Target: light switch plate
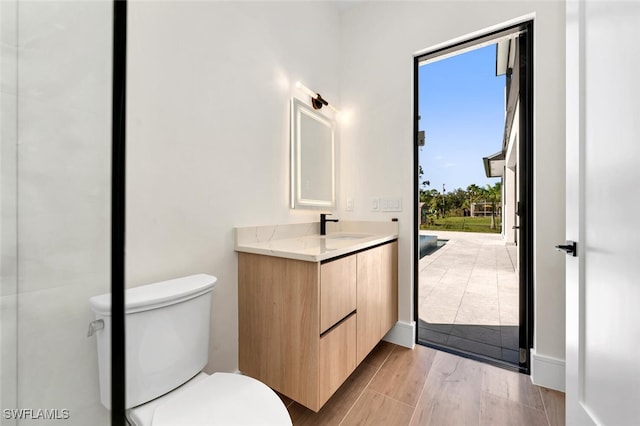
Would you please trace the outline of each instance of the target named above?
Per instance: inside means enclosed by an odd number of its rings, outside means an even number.
[[[402,199],[399,197],[395,197],[391,198],[380,198],[381,211],[388,212],[397,212],[402,211]]]
[[[378,198],[372,198],[371,201],[371,211],[380,211],[380,203]]]

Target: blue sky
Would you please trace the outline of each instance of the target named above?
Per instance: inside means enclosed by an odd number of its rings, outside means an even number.
[[[485,175],[482,158],[500,151],[504,126],[504,98],[505,76],[495,77],[495,44],[425,65],[419,67],[419,112],[421,119],[418,128],[426,133],[426,142],[419,152],[419,163],[423,166],[424,174],[422,180],[430,180],[431,186],[426,188],[441,191],[443,182],[448,192],[457,188],[465,189],[470,183],[484,186],[498,182],[497,178],[488,179]]]

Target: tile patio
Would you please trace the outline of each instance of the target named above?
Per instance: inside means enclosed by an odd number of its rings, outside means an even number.
[[[441,231],[420,231],[424,235],[436,235],[439,240],[449,240],[441,248],[423,257],[419,263],[419,339],[517,364],[519,310],[518,279],[515,269],[515,246],[506,245],[500,234],[490,234]]]

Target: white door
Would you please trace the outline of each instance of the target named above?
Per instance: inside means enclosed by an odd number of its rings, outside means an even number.
[[[570,0],[567,4],[567,194],[567,239],[578,242],[578,257],[566,257],[567,311],[566,360],[567,364],[566,403],[568,425],[638,425],[640,421],[640,37],[640,2],[587,1],[577,3]]]

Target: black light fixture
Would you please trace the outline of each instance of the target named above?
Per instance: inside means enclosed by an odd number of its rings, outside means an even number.
[[[313,108],[317,110],[321,109],[323,105],[329,105],[327,101],[323,99],[319,93],[318,94],[317,92],[316,97],[312,97],[311,100]]]
[[[322,108],[323,106],[327,106],[335,112],[339,112],[334,106],[329,104],[320,94],[313,91],[308,88],[298,81],[295,86],[300,89],[311,97],[311,103],[314,109],[318,110]]]

